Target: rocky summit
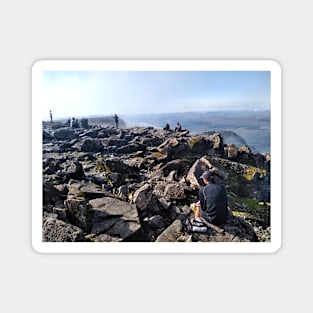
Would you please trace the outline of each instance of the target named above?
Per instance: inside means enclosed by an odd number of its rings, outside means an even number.
[[[149,127],[116,128],[112,126],[89,125],[85,118],[84,122],[73,127],[66,123],[58,122],[43,122],[43,144],[42,148],[43,164],[43,216],[42,223],[43,241],[62,242],[128,242],[132,241],[149,242],[190,242],[194,241],[225,242],[259,242],[270,241],[270,205],[269,201],[270,179],[270,154],[253,154],[247,145],[238,147],[234,144],[225,144],[221,133],[196,135],[184,130],[177,132]],[[194,214],[189,205],[198,200],[198,193],[202,183],[200,176],[207,168],[215,171],[218,182],[225,184],[228,193],[230,216],[226,223],[218,227],[209,223],[207,233],[189,233],[185,226],[187,219],[192,220]]]

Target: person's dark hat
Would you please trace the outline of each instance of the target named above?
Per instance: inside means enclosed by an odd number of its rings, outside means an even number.
[[[203,179],[204,178],[208,180],[209,179],[213,177],[214,175],[214,173],[210,170],[203,172],[203,174],[199,177]]]

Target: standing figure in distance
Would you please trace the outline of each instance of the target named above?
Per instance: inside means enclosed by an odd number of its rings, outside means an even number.
[[[113,118],[115,123],[116,128],[118,128],[118,116],[115,114]]]
[[[49,113],[50,115],[50,120],[52,124],[52,112],[51,109]]]

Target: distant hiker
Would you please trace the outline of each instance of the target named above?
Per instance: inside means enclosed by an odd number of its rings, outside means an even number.
[[[50,115],[50,120],[52,124],[52,112],[51,109],[49,113]]]
[[[71,126],[71,119],[69,118],[67,122],[67,125],[70,126]]]
[[[73,128],[77,128],[78,126],[78,119],[75,119],[73,116],[71,122],[71,127]]]
[[[117,115],[115,114],[113,118],[115,123],[116,128],[118,128],[118,121],[119,119]]]
[[[179,122],[178,121],[175,128],[175,132],[179,132],[183,129],[182,128]]]
[[[167,122],[164,128],[164,130],[167,130],[165,131],[170,130],[170,126]]]
[[[215,183],[214,178],[215,174],[212,170],[208,170],[203,173],[200,177],[204,181],[205,186],[200,188],[199,193],[199,200],[196,204],[195,217],[196,220],[202,218],[213,224],[218,226],[226,222],[228,215],[228,201],[227,196],[226,189],[224,185]]]

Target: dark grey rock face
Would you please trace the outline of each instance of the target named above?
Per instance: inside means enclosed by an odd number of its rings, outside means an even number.
[[[73,139],[77,137],[77,135],[74,130],[70,129],[72,128],[65,127],[64,128],[60,128],[54,131],[54,137],[58,140],[69,140]]]

